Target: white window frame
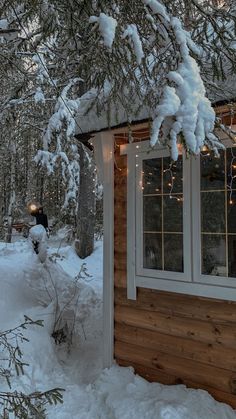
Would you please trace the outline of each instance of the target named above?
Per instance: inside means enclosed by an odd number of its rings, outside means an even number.
[[[140,174],[140,166],[143,159],[156,158],[168,155],[168,148],[161,146],[150,147],[150,141],[143,141],[143,142],[127,144],[121,146],[121,154],[127,154],[127,270],[127,295],[128,299],[136,299],[137,288],[140,287],[193,295],[226,300],[236,301],[236,278],[214,276],[201,274],[201,242],[200,225],[201,221],[200,216],[200,158],[188,158],[183,157],[183,179],[188,179],[188,181],[183,183],[183,187],[184,205],[183,209],[184,219],[184,273],[173,272],[142,268],[139,261],[142,260],[142,246],[137,246],[137,242],[142,243],[142,196],[138,174]]]
[[[183,182],[183,194],[184,198],[183,205],[183,254],[185,255],[184,260],[184,268],[183,272],[176,272],[164,270],[160,270],[143,268],[143,213],[143,203],[142,180],[142,162],[145,160],[155,158],[169,157],[170,155],[169,149],[165,148],[158,150],[158,156],[157,154],[157,150],[152,150],[147,153],[146,151],[142,149],[142,145],[140,145],[140,150],[135,159],[136,161],[136,237],[137,243],[141,243],[136,248],[136,275],[145,277],[149,276],[168,280],[191,281],[191,266],[190,262],[191,256],[191,233],[187,227],[190,223],[190,184],[187,182]],[[189,165],[190,161],[183,156],[183,178],[185,178],[190,169]]]
[[[201,229],[201,203],[200,180],[200,156],[198,156],[194,159],[192,159],[191,169],[192,173],[192,191],[195,191],[192,194],[192,214],[194,221],[192,225],[193,238],[194,236],[196,240],[192,240],[193,256],[192,260],[193,268],[193,281],[197,283],[209,284],[218,285],[222,287],[232,288],[232,287],[236,288],[236,278],[232,277],[210,275],[202,274],[202,252]],[[229,146],[232,147],[232,144]]]

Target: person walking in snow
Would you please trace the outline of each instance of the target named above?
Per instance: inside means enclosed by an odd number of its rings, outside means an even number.
[[[48,220],[47,216],[43,211],[43,207],[41,206],[35,210],[31,211],[31,215],[35,217],[36,219],[36,225],[30,229],[29,234],[29,238],[31,241],[35,252],[39,257],[40,261],[43,263],[46,259],[47,255],[46,236],[49,237]]]
[[[40,206],[32,211],[31,210],[31,215],[35,217],[36,219],[36,225],[42,225],[45,229],[48,236],[49,231],[48,224],[48,219],[46,214],[44,214],[42,205]]]
[[[46,214],[44,214],[42,205],[40,206],[35,214],[31,214],[35,216],[36,220],[36,225],[42,224],[41,225],[46,229],[44,230],[48,231],[48,219]]]
[[[36,219],[36,225],[42,225],[45,229],[47,233],[47,237],[49,237],[48,219],[46,214],[44,214],[42,205],[39,208],[31,212],[31,215],[35,217]]]

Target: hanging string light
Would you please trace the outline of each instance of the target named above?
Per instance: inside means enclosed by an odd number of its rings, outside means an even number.
[[[233,190],[233,182],[236,177],[236,171],[234,175],[233,170],[236,170],[236,164],[234,164],[234,163],[236,159],[236,155],[234,155],[234,152],[232,147],[231,150],[231,155],[230,172],[230,181],[228,186],[227,184],[227,187],[229,191],[230,195],[229,196],[229,204],[232,205],[234,203],[232,198]]]
[[[230,173],[230,181],[228,185],[227,183],[227,187],[229,191],[229,205],[233,205],[234,203],[233,198],[232,200],[233,188],[233,182],[236,177],[236,173],[233,173],[236,168],[236,162],[235,164],[236,156],[233,150],[234,150],[233,147],[230,148],[231,152]],[[233,129],[234,114],[235,116],[234,110],[232,107],[230,110],[230,124],[229,129],[231,134],[233,131],[232,127]],[[231,139],[232,139],[232,138],[230,135]],[[234,139],[235,141],[235,138],[233,138]]]
[[[176,178],[174,175],[173,171],[173,167],[177,167],[174,164],[174,162],[171,162],[168,168],[163,170],[163,173],[169,173],[170,177],[170,180],[168,181],[168,185],[170,189],[169,192],[169,198],[171,199],[175,199],[179,202],[183,201],[183,198],[181,198],[172,194],[173,192],[174,186],[174,182]],[[182,178],[181,179],[182,181]]]
[[[171,162],[169,166],[169,168],[163,170],[163,173],[169,173],[170,177],[170,182],[169,180],[168,185],[170,188],[169,193],[169,197],[170,199],[174,198],[176,198],[172,196],[172,194],[174,186],[174,182],[175,176],[174,178],[173,173],[172,166],[173,168],[173,163]]]

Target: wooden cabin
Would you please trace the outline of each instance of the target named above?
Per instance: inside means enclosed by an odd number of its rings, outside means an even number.
[[[179,147],[179,161],[172,163],[168,149],[160,146],[150,149],[150,121],[135,121],[129,128],[126,124],[92,133],[92,141],[104,190],[104,364],[109,367],[115,359],[120,366],[132,366],[138,374],[151,381],[157,381],[164,384],[184,384],[189,387],[207,390],[215,399],[227,403],[236,409],[236,146],[234,136],[219,132],[226,149],[221,151],[218,157],[208,150],[203,150],[199,157],[186,156]],[[215,109],[226,125],[236,128],[236,106],[222,105]]]

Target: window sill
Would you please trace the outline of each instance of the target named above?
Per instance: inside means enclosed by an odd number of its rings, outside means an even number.
[[[232,301],[236,301],[236,292],[235,285],[230,286],[226,287],[226,286],[215,285],[215,283],[211,285],[198,282],[173,280],[164,279],[140,276],[135,276],[135,283],[136,287],[140,287],[145,288],[184,294],[195,295],[195,296]]]

